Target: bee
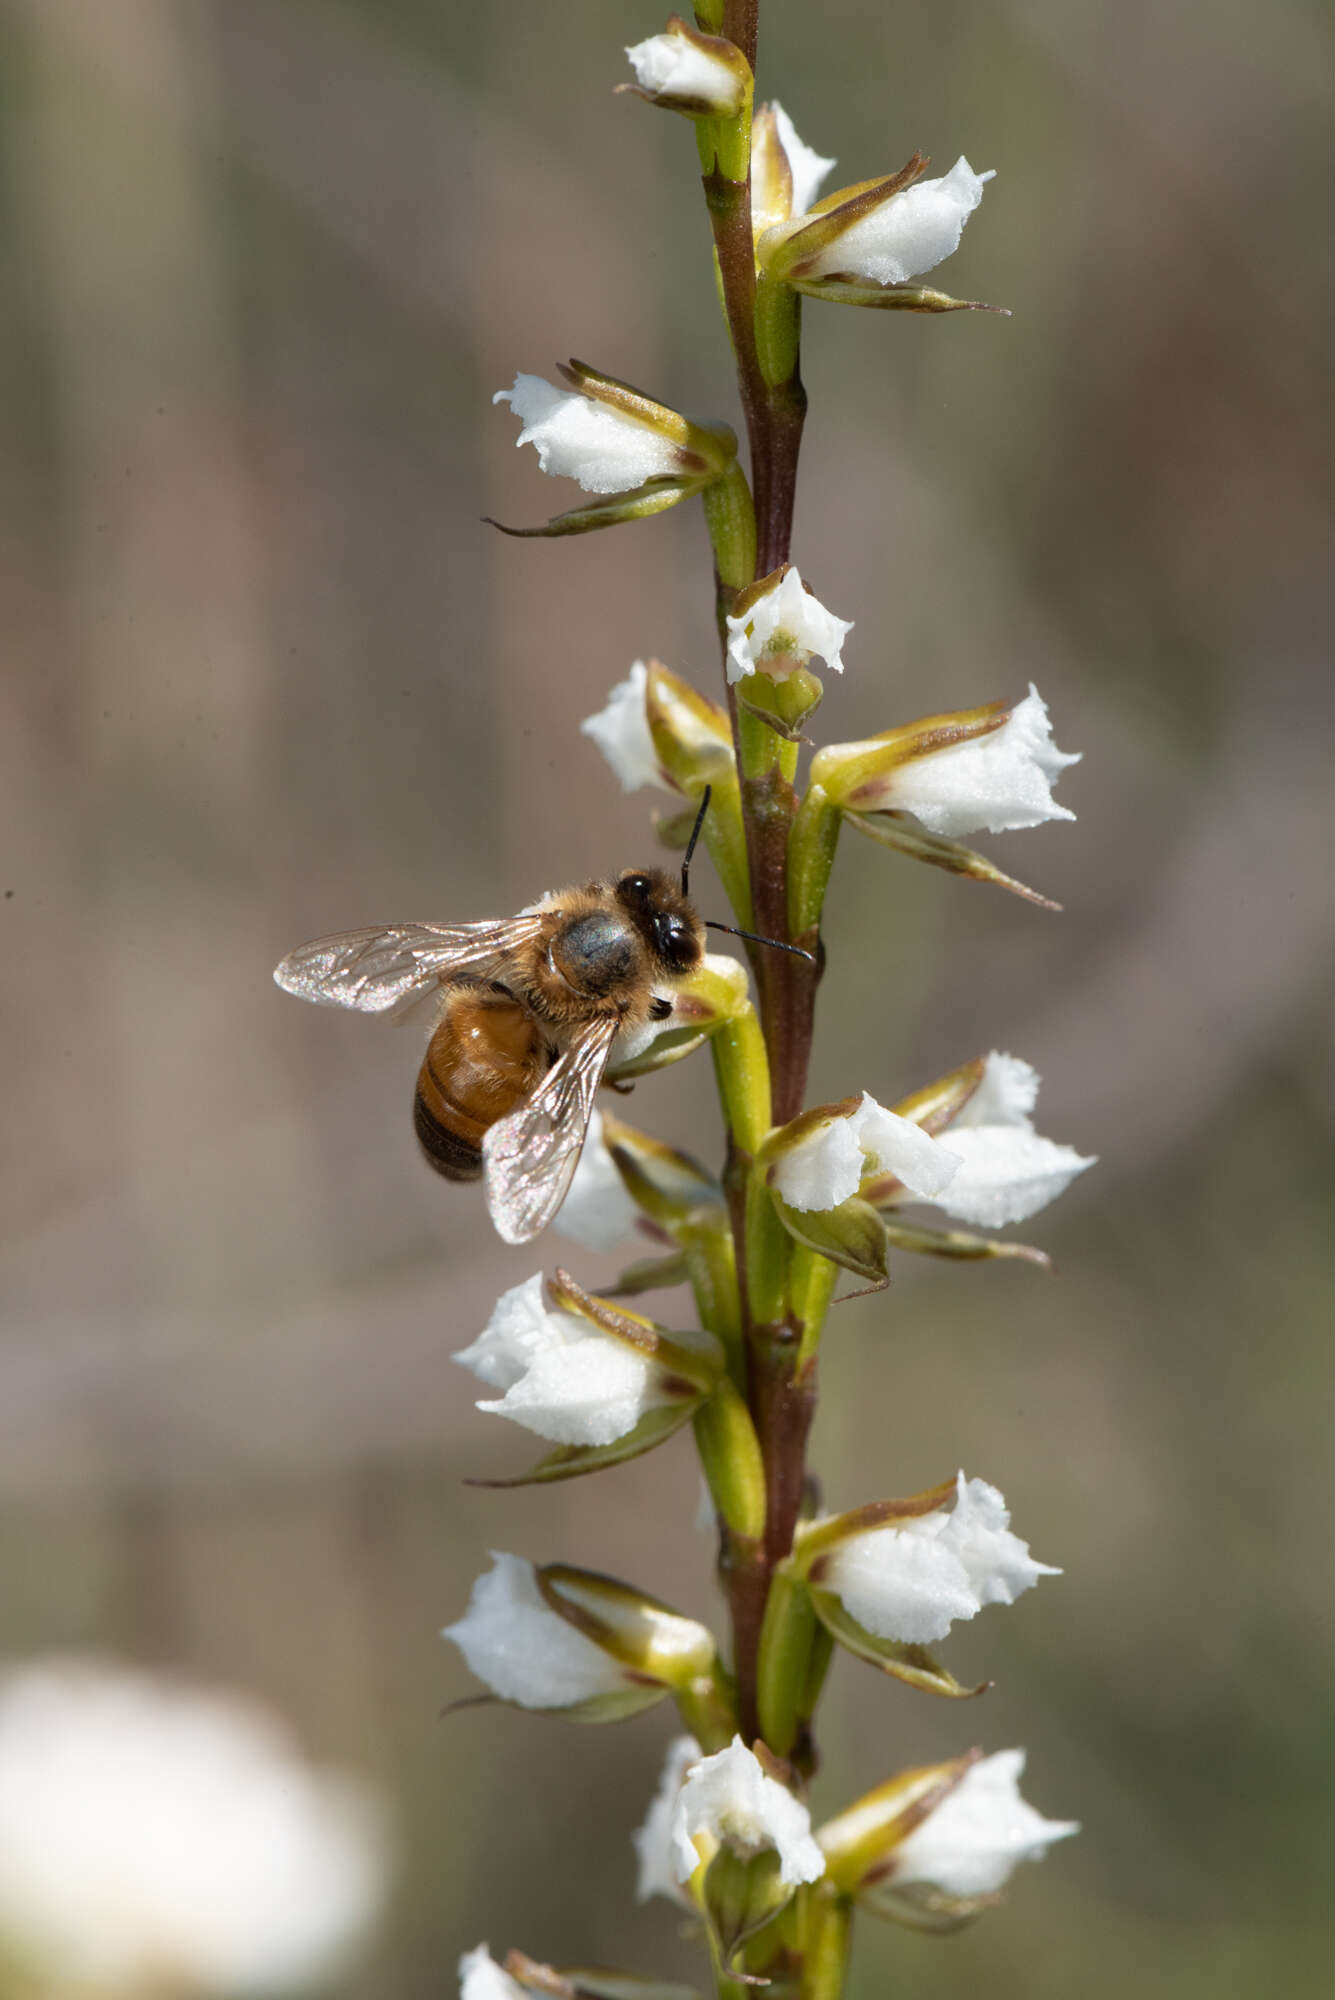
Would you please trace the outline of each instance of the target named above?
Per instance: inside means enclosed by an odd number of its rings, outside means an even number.
[[[706,789],[677,882],[662,869],[627,870],[617,877],[552,894],[514,917],[453,926],[419,923],[354,931],[314,940],[285,957],[273,974],[281,989],[313,1002],[400,1017],[435,989],[437,1020],[415,1085],[414,1124],[424,1155],[435,1170],[455,1182],[483,1179],[492,1220],[505,1242],[522,1245],[540,1233],[561,1207],[578,1162],[599,1087],[617,1036],[671,1016],[670,986],[701,964],[707,926],[688,897],[689,863],[708,805]]]

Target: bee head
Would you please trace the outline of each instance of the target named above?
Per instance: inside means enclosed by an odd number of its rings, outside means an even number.
[[[703,927],[691,904],[668,874],[660,870],[628,871],[616,881],[615,897],[666,972],[677,974],[687,972],[698,964],[703,954]]]

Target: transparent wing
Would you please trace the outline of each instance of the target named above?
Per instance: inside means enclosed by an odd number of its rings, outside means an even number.
[[[455,926],[416,924],[354,931],[320,938],[300,947],[281,961],[274,973],[275,982],[286,991],[311,1002],[385,1014],[411,1003],[429,986],[465,970],[485,976],[499,976],[518,949],[540,934],[543,920],[533,915]]]
[[[619,1027],[616,1019],[599,1019],[583,1028],[531,1097],[486,1132],[483,1142],[484,1176],[489,1210],[498,1233],[509,1244],[523,1244],[539,1234],[552,1219],[566,1195],[582,1149],[597,1090]]]

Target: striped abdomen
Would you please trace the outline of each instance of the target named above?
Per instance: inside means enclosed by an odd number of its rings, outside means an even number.
[[[486,1130],[529,1095],[546,1071],[546,1046],[532,1013],[500,989],[461,985],[447,991],[443,1016],[432,1037],[418,1077],[414,1102],[414,1125],[429,1164],[448,1179],[464,1181],[480,1178],[482,1168],[481,1142]]]

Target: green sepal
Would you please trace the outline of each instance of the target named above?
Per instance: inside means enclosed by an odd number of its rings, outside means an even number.
[[[910,1225],[883,1215],[887,1238],[894,1248],[921,1254],[964,1261],[994,1259],[1026,1261],[1049,1272],[1053,1269],[1051,1257],[1040,1248],[1017,1242],[993,1239],[956,1229],[935,1229]]]
[[[788,845],[788,910],[790,934],[793,940],[807,944],[819,926],[826,892],[835,857],[843,815],[821,784],[813,779],[809,784],[791,828]]]
[[[513,538],[556,538],[582,534],[622,523],[651,517],[676,505],[699,490],[702,482],[698,480],[685,481],[664,474],[636,488],[600,497],[594,502],[557,515],[541,526],[522,528],[512,527],[491,517],[483,517],[484,522]]]
[[[634,1082],[692,1054],[709,1038],[709,1029],[686,1023],[673,1024],[636,1056],[616,1065],[609,1065],[604,1080],[611,1084]]]
[[[889,1284],[887,1229],[878,1211],[856,1194],[832,1209],[807,1211],[794,1209],[771,1187],[768,1192],[781,1223],[796,1242],[865,1280],[878,1291]]]
[[[686,1281],[688,1274],[687,1259],[683,1252],[674,1252],[666,1256],[643,1259],[625,1268],[614,1284],[604,1288],[603,1296],[611,1298],[636,1296],[652,1291],[673,1288]]]
[[[769,277],[797,286],[818,255],[833,245],[854,224],[862,221],[919,179],[928,164],[927,157],[916,151],[903,168],[891,175],[879,177],[836,190],[815,203],[805,214],[766,232],[758,248],[758,262]]]
[[[1011,316],[1011,309],[980,301],[960,300],[932,288],[909,284],[879,285],[869,280],[852,281],[832,277],[814,280],[789,279],[785,281],[795,292],[818,299],[876,310],[903,310],[933,314],[963,311],[985,312],[999,316]]]
[[[735,689],[740,705],[761,717],[777,735],[790,742],[804,741],[803,726],[815,712],[824,696],[821,678],[807,667],[796,667],[785,678],[775,678],[759,670],[743,679]]]
[[[810,1712],[805,1702],[810,1688],[812,1651],[822,1633],[809,1592],[802,1581],[779,1565],[771,1580],[760,1637],[757,1671],[757,1706],[762,1735],[770,1748],[785,1759],[791,1756]]]
[[[894,1852],[955,1790],[983,1755],[975,1748],[954,1759],[902,1771],[853,1802],[815,1831],[826,1860],[826,1880],[842,1895],[859,1896],[873,1886],[893,1878]]]
[[[855,1655],[880,1668],[885,1673],[912,1686],[948,1698],[970,1698],[984,1693],[990,1684],[985,1681],[973,1687],[962,1686],[926,1647],[881,1639],[872,1634],[852,1618],[836,1595],[809,1583],[810,1600],[819,1619],[836,1642]]]
[[[724,1201],[723,1190],[713,1175],[690,1154],[643,1133],[609,1113],[604,1113],[603,1139],[628,1193],[643,1213],[666,1228],[702,1207],[722,1209]]]
[[[468,1478],[463,1483],[471,1487],[500,1490],[558,1482],[603,1470],[643,1455],[663,1443],[689,1422],[701,1404],[698,1397],[657,1407],[646,1412],[629,1432],[605,1446],[566,1446],[556,1448],[525,1473],[504,1478]]]
[[[1005,874],[984,857],[958,843],[930,833],[911,814],[889,811],[866,814],[846,810],[845,816],[849,823],[878,844],[975,880],[987,882],[1011,892],[1036,905],[1054,911],[1060,911],[1062,906]]]
[[[895,1114],[917,1124],[932,1136],[937,1136],[949,1126],[976,1093],[986,1074],[986,1057],[977,1057],[963,1064],[891,1106]]]

